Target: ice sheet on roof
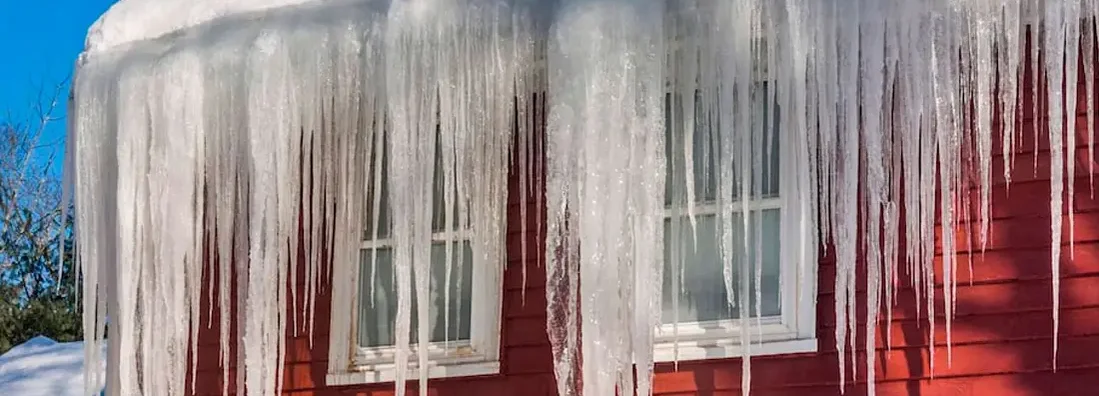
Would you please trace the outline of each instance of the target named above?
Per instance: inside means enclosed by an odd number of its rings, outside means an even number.
[[[160,37],[170,33],[209,22],[224,16],[256,12],[309,3],[325,3],[348,2],[343,0],[155,0],[120,0],[115,4],[90,27],[86,41],[86,50],[90,53],[101,51],[125,44]]]

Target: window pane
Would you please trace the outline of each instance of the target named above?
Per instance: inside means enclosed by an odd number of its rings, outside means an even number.
[[[673,225],[670,219],[665,221],[665,268],[663,292],[663,323],[673,323],[675,319],[672,288],[673,275],[671,265],[674,255],[680,255],[682,265],[681,272],[681,292],[678,303],[679,309],[678,316],[679,322],[697,322],[739,318],[738,311],[728,304],[720,252],[721,227],[716,215],[697,216],[697,240],[692,238],[689,220],[684,217]],[[779,209],[755,211],[750,218],[749,252],[746,256],[742,244],[742,233],[739,217],[734,218],[733,238],[736,252],[733,261],[734,289],[739,283],[738,271],[742,262],[747,259],[752,269],[749,275],[749,313],[755,318],[755,246],[757,234],[762,236],[759,249],[762,254],[762,316],[776,316],[780,314],[780,291],[779,287],[780,259]]]
[[[665,205],[680,206],[686,202],[687,191],[685,147],[690,136],[692,152],[693,184],[695,192],[695,201],[699,203],[715,202],[719,196],[717,186],[721,170],[719,170],[721,145],[719,133],[711,133],[719,125],[709,125],[707,116],[701,107],[700,95],[696,94],[694,119],[695,123],[694,133],[689,136],[682,128],[683,106],[681,98],[668,94],[665,101],[666,121],[665,129],[666,177]],[[754,199],[777,197],[779,192],[779,151],[778,106],[774,106],[775,111],[767,117],[763,117],[772,107],[767,105],[766,85],[761,83],[755,93],[754,111],[761,116],[753,122],[753,144],[761,149],[750,149],[752,157],[748,160],[750,166],[758,161],[762,166],[752,174],[757,178],[750,187]],[[729,186],[735,200],[739,200],[740,186],[735,174]],[[762,194],[758,193],[761,186]]]
[[[375,147],[370,160],[370,181],[371,185],[367,186],[364,216],[364,227],[363,240],[372,240],[374,236],[374,214],[375,186],[380,192],[379,198],[377,225],[377,239],[389,239],[391,230],[391,216],[389,202],[389,196],[387,155],[383,147]],[[443,152],[444,148],[438,140],[436,144],[435,169],[433,188],[432,229],[435,233],[447,229],[448,215],[445,202],[449,199],[452,203],[449,215],[453,219],[451,229],[456,230],[463,228],[459,221],[463,222],[468,226],[468,212],[463,220],[459,220],[459,190],[456,185],[451,185],[449,191],[446,187],[445,180],[457,181],[457,175],[453,169],[444,169],[443,162]],[[376,173],[375,157],[380,150],[383,156],[381,173]],[[443,173],[449,173],[445,179]]]
[[[444,148],[441,144],[437,144],[433,187],[432,228],[433,232],[440,232],[448,229],[447,221],[451,222],[449,230],[458,230],[469,227],[468,208],[466,215],[463,219],[459,213],[462,208],[458,203],[461,199],[457,185],[459,174],[453,169],[447,169],[443,163],[443,152]],[[452,185],[447,188],[445,180],[451,180]],[[449,199],[451,204],[448,212],[446,203]]]
[[[388,173],[388,159],[385,153],[383,140],[381,147],[375,146],[375,150],[371,155],[369,168],[371,185],[367,186],[364,216],[364,227],[363,240],[373,240],[375,231],[374,222],[377,221],[377,239],[387,239],[390,235],[390,224],[389,197],[387,171]],[[379,187],[380,194],[376,197],[379,201],[378,210],[378,219],[374,219],[375,187]],[[381,167],[381,173],[377,172],[375,158],[380,150],[383,156]]]
[[[371,288],[371,264],[374,255],[372,250],[363,250],[360,271],[358,342],[360,346],[369,347],[395,345],[395,327],[397,304],[391,249],[376,249],[377,257],[376,275]],[[469,242],[461,242],[453,245],[450,293],[449,336],[451,340],[468,340],[470,336],[472,265],[473,256]],[[442,291],[445,284],[446,244],[440,242],[432,245],[432,257],[430,287],[431,303],[429,308],[430,322],[430,341],[435,342],[445,341],[446,336],[444,321],[445,297]],[[417,313],[418,302],[413,290],[411,321],[411,341],[416,344]]]

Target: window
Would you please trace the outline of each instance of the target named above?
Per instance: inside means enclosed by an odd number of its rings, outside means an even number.
[[[657,334],[655,359],[662,361],[736,357],[740,355],[740,326],[745,323],[750,329],[753,355],[815,351],[815,295],[811,291],[799,290],[799,277],[810,277],[815,286],[815,254],[802,256],[792,250],[806,246],[798,238],[805,238],[798,212],[801,193],[793,166],[786,166],[793,155],[791,145],[783,141],[792,137],[778,125],[778,108],[768,109],[767,84],[759,84],[754,95],[753,113],[759,115],[752,122],[750,171],[752,175],[747,197],[741,197],[739,182],[719,186],[720,136],[702,121],[708,118],[699,107],[700,93],[696,91],[694,107],[674,95],[667,95],[665,217],[663,301],[662,325]],[[739,310],[729,304],[721,249],[723,209],[731,213],[733,249],[731,258],[733,285],[739,285],[741,264],[747,262],[749,266],[749,321],[739,320]],[[690,140],[681,122],[682,108],[693,107],[697,122]],[[731,188],[732,202],[719,203],[719,188]],[[748,249],[744,248],[743,216],[747,216]],[[686,161],[687,143],[693,160],[690,173]],[[739,300],[739,288],[734,286],[734,300]],[[693,205],[688,205],[689,191],[693,194]],[[689,209],[693,209],[694,225],[690,222]],[[757,301],[756,276],[760,281]]]
[[[500,263],[486,263],[476,258],[468,213],[464,221],[447,221],[447,215],[457,218],[457,207],[446,210],[447,187],[443,180],[442,148],[437,146],[432,216],[432,233],[429,314],[429,378],[493,374],[499,371],[499,312],[502,283],[498,276]],[[397,295],[392,256],[391,224],[396,221],[389,209],[386,153],[382,149],[372,152],[370,172],[375,179],[365,195],[362,235],[355,271],[336,272],[333,279],[353,285],[351,301],[333,301],[333,316],[345,313],[353,318],[346,331],[333,331],[333,343],[341,342],[349,353],[343,363],[330,363],[328,385],[394,381],[395,373]],[[411,307],[409,379],[417,377],[417,309],[419,302],[413,289]],[[337,339],[337,334],[346,334],[346,340]]]

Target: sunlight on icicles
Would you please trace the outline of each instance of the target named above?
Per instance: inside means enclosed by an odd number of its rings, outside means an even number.
[[[332,279],[331,266],[358,260],[364,229],[392,226],[397,290],[397,392],[402,394],[409,371],[433,365],[425,352],[426,325],[410,335],[410,323],[428,321],[426,303],[413,312],[411,300],[429,297],[430,250],[435,232],[472,229],[472,255],[499,281],[504,271],[508,176],[515,160],[523,230],[534,226],[545,247],[548,330],[559,394],[612,394],[616,388],[650,393],[656,332],[661,324],[664,268],[667,263],[673,318],[682,318],[678,303],[688,292],[682,274],[697,247],[702,205],[711,207],[726,307],[741,318],[761,317],[761,240],[748,237],[764,227],[745,198],[763,193],[778,165],[783,222],[798,233],[781,250],[796,265],[798,298],[816,298],[813,269],[819,244],[836,256],[835,338],[841,385],[864,378],[875,393],[873,360],[856,361],[856,286],[866,280],[865,349],[873,348],[878,317],[891,321],[898,288],[910,285],[917,295],[917,314],[946,338],[946,355],[930,358],[930,373],[951,365],[953,318],[958,298],[958,251],[990,247],[993,186],[1002,178],[1010,187],[1012,169],[1018,147],[1049,132],[1053,354],[1057,349],[1060,256],[1072,259],[1075,216],[1068,212],[1069,251],[1061,252],[1062,210],[1074,207],[1076,129],[1087,130],[1088,155],[1093,154],[1096,1],[677,0],[349,0],[324,4],[293,1],[289,8],[257,7],[250,16],[225,15],[197,26],[188,18],[142,32],[122,18],[104,18],[75,78],[67,178],[74,205],[86,340],[102,340],[110,321],[108,394],[186,394],[189,350],[195,349],[202,316],[219,316],[223,392],[265,395],[281,390],[286,334],[313,334],[320,296],[330,287],[333,299],[355,299],[359,267],[346,279]],[[760,338],[751,326],[739,326],[744,389],[751,388],[750,352]],[[1087,126],[1076,123],[1077,62],[1086,75]],[[528,223],[527,200],[545,203],[546,225]],[[336,317],[333,337],[350,338],[352,318]],[[352,352],[331,346],[328,360],[348,361]],[[936,304],[935,272],[943,276],[943,303]],[[448,259],[445,283],[463,283]],[[936,223],[947,237],[936,260]],[[228,366],[245,367],[231,390]],[[165,26],[192,26],[158,39]],[[1009,164],[993,175],[994,154]],[[774,143],[781,154],[775,161],[763,147]],[[94,360],[100,350],[89,341],[86,359]],[[238,339],[229,339],[232,321],[240,321]],[[683,209],[684,216],[667,216],[666,205]],[[854,265],[863,256],[869,268],[864,276]],[[524,237],[518,252],[525,263],[529,248]],[[1024,117],[1037,120],[1033,129],[1022,128]]]
[[[664,49],[661,32],[650,27],[662,25],[664,2],[657,0],[601,0],[564,2],[550,34],[548,58],[550,100],[547,133],[547,296],[550,306],[550,338],[554,348],[559,394],[613,394],[616,389],[635,389],[634,363],[639,394],[646,395],[651,387],[653,337],[659,321],[661,288],[662,194],[664,190],[664,135],[662,70]],[[583,342],[576,333],[553,329],[572,328],[578,319]],[[575,389],[578,380],[583,389]]]

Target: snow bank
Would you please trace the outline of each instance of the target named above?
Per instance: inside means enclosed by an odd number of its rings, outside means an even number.
[[[83,342],[58,343],[46,337],[38,336],[12,349],[0,357],[0,395],[45,396],[79,396],[84,394],[84,357]],[[105,363],[101,360],[99,364],[99,371],[102,375]]]

